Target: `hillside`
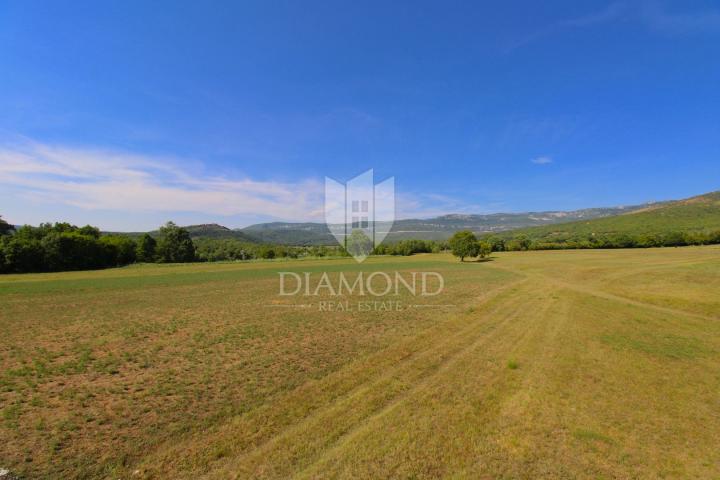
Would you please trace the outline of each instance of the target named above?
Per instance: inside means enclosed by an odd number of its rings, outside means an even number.
[[[183,226],[189,233],[192,239],[233,239],[245,242],[259,243],[257,239],[248,234],[238,230],[233,230],[218,224],[200,224],[196,225]],[[118,235],[125,235],[130,237],[136,239],[143,235],[144,233],[148,233],[152,236],[157,238],[160,234],[159,230],[154,230],[149,232],[102,232],[105,233],[112,233]]]
[[[406,239],[445,240],[458,230],[471,230],[479,235],[494,234],[506,239],[523,234],[538,242],[562,242],[572,239],[587,239],[599,235],[662,235],[671,232],[706,232],[720,230],[720,191],[681,200],[649,203],[639,205],[602,208],[592,208],[570,211],[551,211],[516,213],[501,213],[481,215],[451,214],[428,219],[403,219],[395,221],[386,241],[390,243]],[[274,222],[253,225],[240,229],[232,229],[216,224],[205,224],[185,226],[193,239],[233,239],[245,242],[303,246],[334,245],[335,241],[324,223],[305,223]],[[133,237],[139,237],[142,233],[128,233]],[[151,231],[150,235],[157,235],[159,231]]]
[[[615,216],[634,211],[650,208],[655,204],[644,204],[635,206],[602,208],[593,208],[570,211],[552,211],[513,213],[501,213],[481,215],[469,214],[451,214],[428,219],[404,219],[395,221],[388,236],[390,242],[406,239],[445,240],[458,230],[471,230],[478,233],[500,232],[519,228],[560,223],[576,220],[581,220]],[[325,224],[321,223],[293,223],[275,222],[253,225],[240,230],[251,237],[267,243],[302,245],[312,245],[333,244],[334,240]]]
[[[249,242],[257,242],[257,240],[249,235],[238,230],[233,230],[218,224],[202,224],[198,225],[193,225],[184,227],[193,239],[199,238],[220,239],[232,239]]]
[[[654,205],[621,215],[596,219],[518,229],[500,236],[507,238],[520,235],[526,235],[532,240],[540,242],[561,242],[575,238],[590,238],[601,235],[664,235],[675,232],[690,233],[707,233],[720,230],[720,190],[687,199]]]
[[[274,222],[252,225],[236,231],[256,240],[262,242],[267,243],[287,245],[331,245],[335,244],[335,240],[324,223],[299,223]]]

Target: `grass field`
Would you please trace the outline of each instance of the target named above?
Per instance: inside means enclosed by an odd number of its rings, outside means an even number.
[[[720,478],[720,247],[689,247],[672,249],[520,252],[495,254],[489,262],[462,264],[446,254],[370,259],[361,265],[346,259],[235,264],[155,265],[91,272],[2,276],[0,282],[0,466],[33,478]],[[318,312],[318,298],[278,297],[278,270],[302,272],[408,271],[437,271],[445,277],[445,292],[421,300],[402,294],[403,311]],[[280,307],[300,302],[313,303],[309,308]]]

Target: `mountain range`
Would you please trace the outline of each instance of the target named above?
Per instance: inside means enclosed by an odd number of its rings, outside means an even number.
[[[549,225],[581,220],[588,220],[615,216],[651,208],[665,202],[628,206],[601,208],[592,208],[570,211],[549,211],[514,213],[474,214],[450,214],[427,219],[403,219],[395,221],[386,240],[390,242],[411,238],[416,239],[441,240],[449,238],[456,230],[471,230],[479,234],[506,231],[529,227]],[[185,227],[193,238],[237,239],[243,241],[277,244],[300,245],[333,245],[335,241],[325,223],[312,223],[272,222],[252,225],[241,229],[232,229],[216,224],[193,225]]]
[[[586,238],[594,236],[611,234],[636,236],[641,235],[663,235],[671,233],[707,233],[720,231],[720,190],[681,200],[652,204],[625,214],[610,216],[588,220],[575,221],[553,225],[544,225],[518,229],[500,235],[506,237],[524,234],[532,240],[540,242],[561,242],[569,238]]]
[[[569,211],[549,211],[514,213],[474,214],[451,214],[425,219],[401,219],[394,222],[386,239],[390,243],[405,239],[444,240],[459,230],[470,230],[479,235],[494,233],[506,238],[520,234],[524,234],[537,241],[554,241],[569,237],[611,233],[643,234],[664,233],[671,231],[686,232],[720,230],[720,191],[681,200],[645,203],[639,205],[584,209]],[[241,229],[231,229],[218,224],[205,224],[185,226],[192,238],[231,239],[245,242],[296,245],[332,245],[336,243],[325,223],[312,223],[272,222],[252,225]],[[131,236],[138,236],[142,233],[127,233]]]

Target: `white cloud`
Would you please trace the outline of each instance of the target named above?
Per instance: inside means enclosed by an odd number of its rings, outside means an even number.
[[[635,22],[652,31],[667,34],[691,34],[714,33],[720,32],[720,9],[709,9],[690,11],[671,11],[666,8],[665,2],[657,0],[634,1],[636,2],[620,1],[609,4],[604,9],[584,15],[555,22],[537,30],[526,33],[510,42],[505,48],[505,53],[509,53],[516,49],[568,29],[581,29],[594,27],[617,22]]]
[[[570,18],[553,23],[537,30],[523,35],[516,39],[506,46],[505,53],[508,53],[514,50],[566,29],[574,29],[591,27],[614,21],[625,16],[627,9],[627,5],[621,2],[617,2],[608,5],[602,10],[593,12],[586,15]]]
[[[446,195],[432,193],[402,192],[396,194],[396,219],[425,219],[450,214],[481,214],[488,213],[502,207],[504,205],[493,203],[484,205],[470,202],[461,199]]]
[[[653,29],[669,33],[691,33],[714,32],[720,31],[720,10],[710,10],[687,12],[671,12],[666,9],[664,4],[656,1],[647,1],[642,4],[641,14],[641,18]]]
[[[322,186],[318,181],[310,179],[294,183],[267,181],[198,174],[177,166],[179,159],[133,154],[108,150],[60,147],[29,142],[20,146],[0,147],[0,183],[23,192],[24,196],[38,202],[54,205],[62,204],[87,210],[98,210],[132,212],[192,212],[209,215],[250,215],[298,221],[309,220],[322,220]]]
[[[541,165],[545,165],[553,163],[553,161],[552,157],[548,156],[540,156],[530,160],[532,164]]]
[[[231,227],[266,221],[324,222],[324,187],[322,180],[310,178],[294,182],[260,181],[249,178],[203,173],[203,166],[183,159],[157,155],[142,155],[106,149],[59,146],[26,141],[20,144],[0,145],[0,199],[5,217],[18,223],[46,221],[69,221],[75,223],[92,223],[106,229],[134,231],[151,228],[168,219],[184,219],[189,223],[229,222]],[[452,213],[483,213],[489,207],[471,203],[453,197],[429,193],[396,192],[396,218],[426,218]]]

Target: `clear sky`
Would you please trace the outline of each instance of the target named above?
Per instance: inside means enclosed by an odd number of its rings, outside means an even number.
[[[720,189],[720,4],[716,2],[671,1],[567,2],[273,1],[4,1],[0,3],[0,215],[15,224],[65,220],[117,230],[146,230],[172,219],[181,224],[217,222],[233,227],[269,220],[320,220],[324,176],[343,181],[374,167],[377,181],[396,176],[399,217],[425,217],[443,213],[482,213],[610,206],[684,197]]]

